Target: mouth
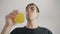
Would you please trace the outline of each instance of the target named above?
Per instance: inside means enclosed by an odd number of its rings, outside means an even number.
[[[33,15],[27,15],[27,17],[31,17]]]
[[[28,15],[28,17],[31,17],[31,15]]]

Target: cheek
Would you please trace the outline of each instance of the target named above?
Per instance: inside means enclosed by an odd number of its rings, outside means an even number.
[[[34,12],[32,15],[33,18],[36,18],[37,16],[36,12],[35,14]]]

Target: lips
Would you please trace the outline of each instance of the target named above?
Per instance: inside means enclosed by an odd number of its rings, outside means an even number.
[[[31,14],[26,15],[29,17],[30,17],[33,15]]]
[[[28,17],[31,17],[31,15],[28,15]]]

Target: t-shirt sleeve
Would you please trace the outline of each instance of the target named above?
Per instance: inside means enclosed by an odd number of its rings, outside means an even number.
[[[47,33],[49,34],[53,34],[52,31],[46,28]]]
[[[18,34],[22,32],[23,30],[23,28],[21,26],[20,28],[16,28],[13,30],[12,30],[10,34]]]
[[[54,34],[49,30],[48,30],[48,34]]]
[[[53,34],[52,31],[47,28],[42,27],[41,29],[44,34]]]
[[[15,34],[17,30],[17,28],[16,28],[9,33],[11,34]]]

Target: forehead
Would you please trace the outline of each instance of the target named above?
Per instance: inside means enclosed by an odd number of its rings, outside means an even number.
[[[29,5],[31,6],[27,6],[30,7],[37,7],[34,5]]]

